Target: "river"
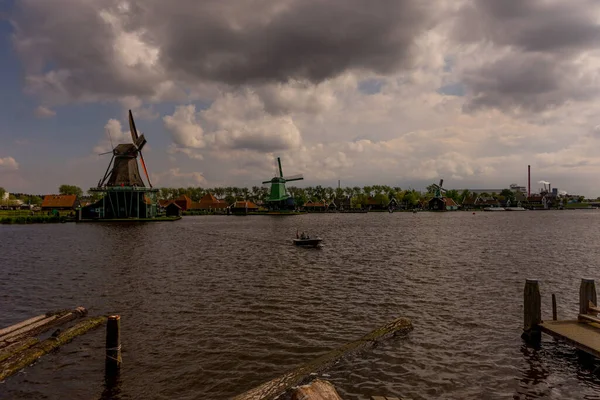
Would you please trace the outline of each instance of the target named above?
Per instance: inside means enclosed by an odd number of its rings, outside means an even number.
[[[412,319],[415,329],[406,337],[387,340],[347,357],[326,372],[344,399],[364,399],[372,395],[392,395],[421,399],[454,398],[491,399],[524,398],[600,398],[600,378],[595,371],[600,363],[581,356],[574,349],[545,337],[540,349],[529,348],[521,341],[523,288],[526,277],[541,279],[542,318],[551,318],[551,293],[557,294],[559,318],[575,317],[578,311],[578,290],[581,277],[598,278],[600,210],[581,211],[416,213],[316,214],[288,217],[188,216],[177,222],[137,224],[56,224],[0,227],[0,328],[49,310],[85,306],[92,315],[119,313],[122,317],[123,368],[118,382],[106,386],[104,379],[104,329],[98,329],[79,338],[0,384],[0,399],[227,399],[360,336],[401,315]],[[296,248],[290,243],[298,228],[323,237],[325,246],[320,250]]]

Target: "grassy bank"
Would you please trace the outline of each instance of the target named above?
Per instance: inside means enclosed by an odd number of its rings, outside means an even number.
[[[65,216],[56,216],[38,215],[30,216],[0,216],[0,224],[22,224],[45,223],[55,223],[66,222],[70,219]]]

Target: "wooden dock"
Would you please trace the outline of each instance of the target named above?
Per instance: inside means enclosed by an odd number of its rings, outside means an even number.
[[[524,326],[522,338],[528,341],[540,341],[542,332],[547,334],[595,357],[600,358],[600,320],[599,316],[600,308],[596,306],[597,302],[595,283],[593,279],[582,279],[580,287],[580,309],[576,319],[558,321],[557,317],[555,296],[552,294],[553,319],[549,321],[542,321],[541,316],[541,301],[538,281],[529,279],[525,283],[524,296]]]

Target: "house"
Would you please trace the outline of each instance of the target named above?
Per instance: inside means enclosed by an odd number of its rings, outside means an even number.
[[[527,197],[527,204],[529,208],[547,208],[547,199],[545,195],[536,194],[538,195],[534,195]]]
[[[47,210],[72,210],[76,208],[80,205],[79,201],[76,195],[45,195],[41,207],[42,211]]]
[[[162,208],[166,208],[172,201],[173,200],[164,199],[160,199],[159,201],[158,199],[159,207]]]
[[[306,211],[313,212],[323,212],[327,210],[328,209],[328,205],[324,202],[317,202],[309,201],[303,204],[303,206]]]
[[[397,198],[392,197],[387,206],[388,209],[398,209],[401,207],[396,199]]]
[[[348,210],[352,209],[352,204],[351,200],[352,200],[350,196],[346,196],[346,197],[339,198],[335,198],[330,205],[330,208],[334,208],[340,211]]]
[[[230,207],[231,213],[234,214],[246,214],[249,212],[253,212],[258,211],[259,207],[254,203],[250,201],[235,201]]]
[[[186,211],[192,208],[192,200],[186,195],[182,195],[175,199],[174,202],[175,203],[180,207],[182,211]]]
[[[434,198],[430,199],[428,203],[430,210],[435,211],[455,211],[458,209],[458,205],[453,199],[444,197],[440,198],[435,196]]]
[[[479,196],[477,195],[471,195],[469,196],[464,198],[461,204],[463,209],[468,210],[477,208],[478,200],[479,202]]]
[[[221,200],[219,200],[210,193],[208,193],[201,198],[200,202],[193,205],[198,207],[195,209],[204,210],[224,210],[228,208],[227,203]]]
[[[366,202],[365,207],[371,210],[386,210],[387,208],[387,204],[383,202],[382,203],[382,199],[378,200],[372,197],[369,197]]]
[[[494,207],[499,207],[501,206],[500,202],[497,198],[493,197],[486,197],[480,196],[477,205],[479,208]]]
[[[168,217],[176,217],[181,216],[182,212],[182,208],[175,202],[170,202],[165,208],[165,215]]]

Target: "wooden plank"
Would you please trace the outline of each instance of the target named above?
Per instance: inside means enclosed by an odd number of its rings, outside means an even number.
[[[275,399],[292,387],[300,382],[312,373],[317,373],[334,363],[342,357],[375,341],[392,335],[405,334],[413,329],[411,321],[406,318],[398,318],[362,337],[362,338],[346,344],[329,352],[318,358],[293,370],[233,398],[233,400],[270,400]]]
[[[371,400],[386,400],[386,398],[382,396],[373,396],[372,395]]]
[[[585,314],[581,314],[577,317],[581,320],[583,320],[596,323],[600,323],[600,318],[591,315]]]
[[[332,384],[330,382],[318,379],[317,379],[310,383],[311,384],[301,386],[295,389],[292,394],[292,400],[342,400]]]
[[[16,330],[24,327],[39,321],[48,317],[44,314],[29,319],[13,325],[2,329],[0,329],[0,337],[1,337]]]
[[[540,329],[545,333],[562,340],[575,347],[596,357],[600,358],[600,332],[599,325],[594,324],[582,323],[576,320],[569,320],[565,321],[545,321],[539,325]]]

